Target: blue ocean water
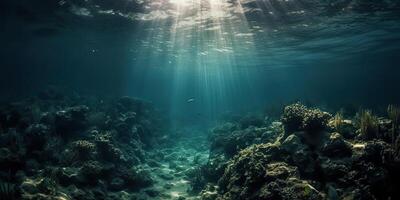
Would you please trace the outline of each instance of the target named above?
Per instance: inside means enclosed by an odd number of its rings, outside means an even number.
[[[209,117],[226,112],[250,111],[272,105],[299,100],[309,101],[318,104],[329,104],[337,107],[348,104],[365,105],[376,105],[396,102],[400,99],[396,92],[398,83],[399,24],[398,5],[396,1],[263,1],[226,1],[218,0],[202,1],[180,0],[168,2],[161,1],[135,2],[121,0],[114,3],[107,3],[100,1],[48,1],[41,3],[4,1],[2,16],[2,91],[8,97],[23,95],[49,85],[62,85],[77,91],[84,90],[97,93],[118,95],[123,94],[137,96],[151,101],[174,114],[186,117],[205,116]],[[194,99],[193,103],[187,103],[187,99]]]
[[[40,0],[0,0],[0,199],[162,199],[185,200],[322,199],[399,199],[400,143],[400,78],[400,1],[396,0]]]

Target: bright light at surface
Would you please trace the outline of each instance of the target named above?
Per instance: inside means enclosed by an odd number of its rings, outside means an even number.
[[[169,3],[178,5],[179,6],[186,6],[196,4],[217,4],[221,1],[226,1],[224,0],[169,0]]]
[[[196,0],[169,0],[169,3],[180,5],[187,5],[192,3]]]
[[[148,38],[143,43],[144,48],[150,52],[145,55],[151,62],[157,58],[162,57],[166,59],[166,66],[173,66],[178,69],[188,68],[189,65],[193,69],[197,67],[202,68],[214,67],[217,65],[228,68],[236,64],[237,55],[246,56],[255,52],[254,47],[254,32],[246,18],[240,1],[222,0],[156,0],[151,8],[148,19],[152,19],[151,24],[147,29]],[[242,58],[237,58],[240,60],[246,60]]]
[[[201,20],[208,20],[214,18],[229,18],[236,14],[239,9],[237,9],[239,5],[234,4],[225,0],[168,0],[173,6],[169,11],[174,18],[179,18],[178,20],[182,22],[187,22],[188,20],[192,20],[190,25],[194,25]]]
[[[205,105],[206,109],[201,112],[212,114],[221,107],[220,103],[227,104],[225,100],[232,88],[243,87],[243,84],[238,85],[234,78],[238,61],[249,63],[251,55],[255,52],[253,34],[239,1],[221,0],[165,0],[170,4],[166,6],[154,6],[154,12],[158,12],[162,16],[168,16],[158,18],[148,17],[153,19],[146,30],[148,35],[142,46],[141,52],[147,63],[141,63],[137,65],[150,66],[172,69],[171,90],[171,110],[178,110],[184,107],[181,103],[186,91],[190,90],[191,95],[196,98],[196,103]],[[244,78],[248,74],[241,74],[239,78]]]

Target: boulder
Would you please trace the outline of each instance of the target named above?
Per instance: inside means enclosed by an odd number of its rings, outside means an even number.
[[[306,131],[311,133],[320,131],[326,128],[328,124],[328,120],[332,117],[329,113],[322,111],[318,109],[310,109],[300,103],[296,103],[285,107],[281,119],[282,123],[284,124],[286,133],[289,134],[296,131]]]
[[[340,157],[340,158],[344,157],[348,157],[352,155],[352,145],[344,140],[344,139],[341,134],[337,133],[332,133],[328,139],[323,145],[322,149],[322,153],[324,156],[331,157]]]
[[[313,155],[313,153],[309,147],[303,143],[302,142],[300,138],[297,134],[291,134],[293,135],[289,135],[283,142],[282,141],[281,148],[284,153],[280,156],[282,157],[290,163],[291,163],[299,168],[302,175],[311,176],[313,176],[315,171],[316,163],[317,162]]]
[[[82,105],[83,106],[76,106],[67,108],[67,109],[56,112],[55,119],[54,124],[55,122],[55,128],[56,132],[65,138],[72,136],[71,134],[75,133],[84,129],[87,125],[87,114],[89,110],[90,109],[86,106]]]

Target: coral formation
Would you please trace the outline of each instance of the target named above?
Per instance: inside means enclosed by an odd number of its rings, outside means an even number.
[[[385,127],[386,121],[377,119],[369,111],[362,114],[360,118],[360,132],[351,121],[344,119],[343,115],[337,115],[331,119],[331,114],[315,109],[309,109],[301,104],[297,103],[285,108],[281,118],[285,130],[274,135],[269,141],[244,145],[233,157],[221,160],[219,165],[223,168],[222,176],[217,181],[210,179],[207,180],[218,188],[206,185],[201,193],[202,199],[212,199],[217,200],[230,199],[378,199],[399,198],[399,193],[395,188],[399,186],[399,180],[392,177],[399,177],[400,162],[393,156],[398,149],[394,148],[383,136],[376,131],[380,127]],[[231,132],[230,137],[240,138],[244,135],[233,135],[234,129],[227,129]],[[210,155],[225,155],[220,151],[210,151]],[[390,131],[390,129],[381,128],[380,131]],[[210,163],[204,167],[214,167]]]
[[[1,141],[0,152],[0,164],[1,198],[12,199],[11,196],[19,196],[23,199],[111,199],[114,192],[125,190],[135,191],[153,184],[152,176],[140,167],[148,157],[143,149],[147,145],[157,145],[158,136],[163,130],[160,119],[150,104],[139,100],[123,97],[115,102],[110,101],[108,106],[97,106],[97,99],[79,99],[79,103],[86,103],[86,105],[78,104],[73,100],[62,96],[49,99],[51,95],[42,94],[40,98],[23,101],[14,105],[1,107],[0,112]]]
[[[73,157],[71,158],[74,160],[87,160],[91,158],[96,146],[92,143],[86,140],[78,140],[72,143],[72,149],[71,149]]]
[[[191,134],[167,134],[161,119],[151,105],[140,100],[125,97],[98,107],[95,100],[78,101],[87,105],[82,105],[61,96],[51,100],[50,107],[47,100],[37,99],[35,105],[24,109],[33,102],[25,102],[0,108],[0,199],[82,199],[86,200],[101,199],[195,199],[211,200],[282,199],[398,199],[400,195],[397,190],[399,186],[400,156],[400,138],[398,134],[398,109],[391,105],[388,109],[388,119],[374,116],[371,111],[364,111],[354,118],[346,118],[341,112],[333,116],[316,108],[311,109],[299,103],[286,106],[279,121],[275,121],[261,115],[248,115],[221,124],[212,129],[209,135],[195,133]]]
[[[296,103],[285,107],[281,120],[285,127],[285,132],[290,133],[296,131],[301,131],[316,132],[322,130],[326,127],[331,116],[329,113],[322,111],[318,109],[310,109],[300,103]]]

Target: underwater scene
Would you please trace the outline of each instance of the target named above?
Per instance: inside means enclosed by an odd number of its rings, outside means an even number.
[[[400,1],[396,0],[39,0],[0,0],[0,200],[363,200],[400,200]]]

